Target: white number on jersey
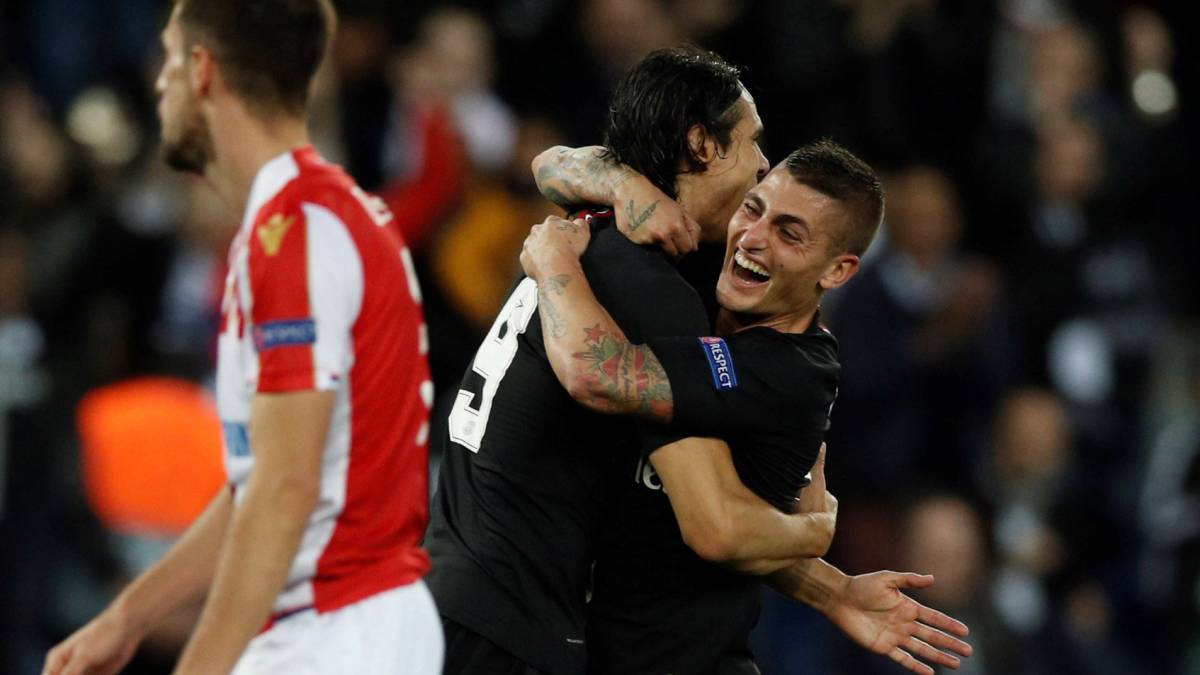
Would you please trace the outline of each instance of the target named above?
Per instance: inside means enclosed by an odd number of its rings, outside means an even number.
[[[503,307],[480,347],[472,364],[472,370],[483,378],[483,389],[478,394],[480,400],[478,409],[470,407],[478,393],[463,389],[459,390],[449,418],[449,435],[451,440],[475,452],[479,452],[492,406],[493,398],[517,351],[519,335],[524,333],[530,320],[537,312],[538,291],[536,282],[528,278],[520,282]]]

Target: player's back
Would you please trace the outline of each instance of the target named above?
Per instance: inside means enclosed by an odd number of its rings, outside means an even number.
[[[538,669],[551,673],[583,672],[586,662],[583,608],[595,534],[617,481],[615,456],[635,450],[649,431],[638,429],[632,421],[591,413],[578,406],[560,385],[546,358],[537,308],[537,286],[525,278],[516,285],[465,377],[450,419],[450,433],[426,543],[435,561],[430,583],[443,615],[477,632]],[[687,322],[704,315],[699,300],[661,253],[636,247],[611,227],[598,230],[582,262],[595,292],[632,339],[699,329]]]
[[[322,464],[321,492],[275,611],[285,613],[308,606],[327,612],[423,577],[430,564],[419,542],[427,520],[427,461],[428,401],[432,393],[425,357],[424,326],[416,280],[405,260],[407,252],[390,226],[387,211],[361,191],[341,169],[323,161],[311,147],[277,157],[262,168],[251,191],[245,222],[233,243],[223,313],[218,380],[219,407],[226,432],[229,479],[236,486],[243,484],[253,467],[246,426],[251,398],[256,394],[317,389],[336,393]]]

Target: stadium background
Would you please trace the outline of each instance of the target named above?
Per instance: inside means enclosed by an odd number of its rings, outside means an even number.
[[[503,0],[459,4],[345,0],[334,52],[315,89],[313,128],[319,149],[389,201],[420,262],[439,393],[453,385],[512,279],[521,238],[551,209],[533,190],[528,160],[548,145],[597,143],[610,89],[619,74],[650,49],[690,39],[742,65],[768,130],[763,147],[774,161],[802,142],[829,135],[871,161],[886,176],[887,226],[858,279],[825,302],[825,318],[841,341],[844,373],[830,441],[830,487],[842,502],[833,559],[850,572],[889,567],[934,573],[939,583],[921,599],[970,623],[977,652],[962,673],[1200,673],[1200,272],[1190,184],[1196,168],[1196,24],[1184,21],[1184,3],[1064,0]],[[157,36],[167,3],[158,0],[24,0],[0,5],[0,674],[38,673],[45,649],[96,612],[127,578],[155,558],[220,480],[212,412],[201,388],[212,376],[216,315],[225,248],[236,223],[201,183],[171,174],[158,160],[152,82],[160,60]],[[756,645],[765,673],[885,673],[897,669],[846,644],[817,616],[768,594]],[[154,635],[131,672],[163,672],[191,617],[185,612]]]

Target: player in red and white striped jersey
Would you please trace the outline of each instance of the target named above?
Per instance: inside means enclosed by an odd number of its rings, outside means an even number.
[[[432,396],[420,299],[410,260],[383,204],[363,193],[341,169],[322,160],[307,139],[305,105],[308,85],[326,48],[335,18],[328,0],[179,0],[162,35],[167,58],[157,83],[167,163],[205,176],[243,221],[230,249],[219,342],[217,398],[225,433],[229,484],[162,561],[132,583],[107,610],[48,654],[47,673],[111,673],[120,670],[150,626],[174,609],[207,597],[199,623],[180,660],[176,673],[381,673],[439,673],[443,654],[439,619],[423,580],[430,561],[420,544],[427,518],[428,411]]]

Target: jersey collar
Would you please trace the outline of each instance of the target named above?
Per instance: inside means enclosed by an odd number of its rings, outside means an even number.
[[[316,153],[312,146],[306,146],[297,150],[283,153],[266,162],[258,171],[252,184],[242,225],[244,229],[251,227],[262,207],[274,198],[288,183],[299,175],[300,169],[298,161]]]

